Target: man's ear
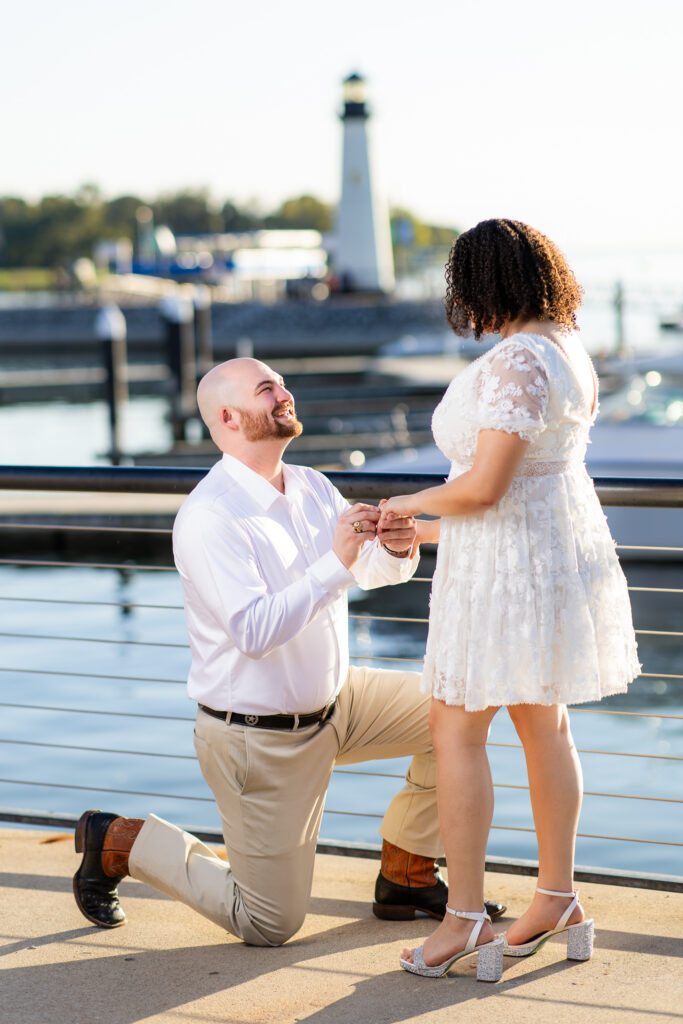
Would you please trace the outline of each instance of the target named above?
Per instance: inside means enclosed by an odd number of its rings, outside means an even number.
[[[235,429],[238,425],[230,408],[226,407],[222,407],[219,412],[219,421],[222,426]]]

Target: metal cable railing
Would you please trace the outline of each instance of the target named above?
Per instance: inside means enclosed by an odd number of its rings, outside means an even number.
[[[173,754],[157,751],[123,749],[98,746],[97,747],[74,744],[51,743],[42,741],[16,740],[0,736],[0,744],[10,744],[61,750],[66,750],[98,754],[163,758],[174,760],[194,761],[194,756],[187,754]],[[683,804],[683,799],[674,797],[660,797],[640,794],[608,792],[585,790],[583,795],[613,799],[622,799],[673,804]],[[404,775],[397,772],[381,772],[338,767],[335,771],[339,774],[367,778],[388,778],[403,781]],[[528,785],[494,782],[494,789],[513,789],[521,791],[528,791]],[[611,752],[601,751],[583,751],[583,752],[604,754]],[[25,782],[21,784],[32,785],[42,785],[42,783]],[[175,798],[179,795],[167,794]],[[669,844],[663,840],[663,846]],[[66,784],[63,788],[70,788]],[[673,758],[674,761],[682,758]],[[59,784],[49,783],[54,786]],[[683,845],[674,843],[672,845]]]
[[[60,679],[62,688],[80,680],[97,682],[101,690],[107,682],[128,686],[184,685],[183,670],[162,672],[85,671],[82,664],[73,670],[59,664],[61,644],[98,645],[112,650],[158,650],[160,657],[188,651],[188,641],[174,639],[101,634],[98,630],[66,629],[45,629],[46,616],[86,608],[132,616],[182,611],[182,602],[119,598],[76,595],[10,594],[5,582],[0,599],[4,608],[40,606],[42,631],[6,628],[0,634],[16,650],[29,649],[36,663],[0,664],[0,690],[4,679],[22,678],[22,700],[2,700],[0,706],[14,712],[66,716],[94,716],[96,720],[126,720],[155,723],[190,723],[192,715],[71,704],[30,699],[32,678]],[[192,470],[49,470],[0,467],[0,490],[19,486],[23,489],[125,491],[135,493],[187,493],[203,474]],[[0,736],[0,748],[89,758],[88,772],[98,761],[122,763],[135,758],[186,765],[195,761],[194,754],[147,749],[130,749],[103,743],[59,742],[40,738]],[[170,557],[169,527],[72,524],[61,522],[23,522],[15,516],[0,523],[0,540],[4,531],[22,531],[39,536],[57,531],[83,538],[89,535],[121,539],[122,544],[138,535],[167,544]],[[122,574],[175,573],[173,565],[119,558],[115,561],[46,557],[0,557],[0,566],[13,567],[20,573],[58,569],[96,571],[107,570]],[[56,782],[50,771],[50,779],[1,777],[0,784],[64,793],[85,791],[213,805],[213,799],[169,788],[160,791],[99,784],[98,779]],[[608,481],[597,481],[597,489],[604,502],[651,507],[683,507],[682,481]],[[437,481],[424,476],[380,477],[354,473],[330,475],[348,498],[387,496]],[[587,721],[587,716],[600,715],[605,722],[649,722],[653,728],[673,727],[683,715],[659,710],[626,710],[616,707],[580,708],[571,712]],[[385,638],[402,627],[425,634],[427,614],[380,614],[351,612],[350,623],[360,631],[380,630]],[[651,767],[660,762],[675,766],[683,757],[656,749],[606,749],[606,745],[583,744],[577,748],[583,755],[605,759],[634,759]],[[627,801],[646,806],[666,805],[672,808],[683,801],[671,795],[617,788],[611,791],[587,787],[585,797],[600,801]],[[623,835],[603,830],[579,832],[581,838],[611,843],[645,844],[673,850],[683,845],[679,838],[642,835]],[[409,656],[402,645],[401,653],[353,653],[352,662],[419,667],[423,658]],[[335,779],[363,779],[363,791],[372,779],[397,781],[403,777],[400,772],[337,767]],[[383,815],[370,810],[334,805],[324,812],[341,819],[379,819]],[[637,634],[654,642],[682,640],[683,630],[672,628],[639,628]],[[682,586],[630,585],[631,593],[671,597],[683,594]],[[642,673],[641,679],[662,682],[683,680],[683,671],[662,673],[655,664]],[[618,550],[656,553],[659,557],[683,552],[681,547],[618,545]],[[528,793],[528,784],[494,782],[500,796]],[[493,829],[505,833],[533,834],[533,829],[521,824],[504,824],[496,819]],[[491,752],[521,751],[521,743],[491,740]],[[48,644],[54,667],[39,663],[43,643]],[[0,820],[17,820],[15,811],[0,809]],[[431,575],[416,577],[411,583],[430,584]],[[47,812],[35,811],[36,820],[45,821]],[[426,589],[421,602],[426,610]],[[27,821],[32,812],[21,812]]]
[[[137,563],[133,566],[130,562],[123,563],[107,562],[92,562],[61,560],[6,558],[0,558],[0,565],[31,567],[56,568],[85,568],[130,570],[134,568],[138,571],[165,572],[175,572],[174,566],[165,566],[141,564]]]
[[[69,532],[112,534],[147,534],[161,536],[170,536],[173,531],[169,528],[165,528],[109,526],[98,526],[87,524],[69,524]],[[683,553],[683,547],[678,546],[634,545],[616,544],[617,551],[633,551],[667,553]],[[56,523],[43,524],[17,521],[18,522],[6,521],[1,525],[6,529],[11,528],[26,531],[54,531]]]
[[[111,679],[115,678],[120,682],[139,682],[168,683],[186,685],[187,679],[175,679],[139,676],[112,675],[111,673],[104,673],[82,672],[71,670],[41,669],[9,666],[5,667],[0,667],[0,672],[81,678],[96,679]]]
[[[104,710],[97,708],[80,708],[55,705],[46,705],[26,704],[0,701],[0,706],[22,710],[46,710],[71,714],[84,714],[142,718],[152,720],[169,719],[190,722],[194,721],[194,716],[174,716]],[[578,753],[608,756],[628,757],[679,762],[683,762],[683,756],[651,753],[641,753],[633,751],[618,751],[577,747]],[[515,749],[522,749],[521,743],[506,743],[490,740],[487,746]],[[638,713],[631,713],[632,717],[667,718],[682,720],[683,716],[645,715]],[[54,746],[54,744],[33,743],[29,741],[16,741],[24,745]],[[366,772],[369,776],[373,777],[378,773]],[[67,749],[87,749],[74,746]],[[579,712],[583,709],[573,709],[573,713]],[[4,741],[0,738],[0,743],[14,741]],[[520,787],[528,790],[528,785]]]

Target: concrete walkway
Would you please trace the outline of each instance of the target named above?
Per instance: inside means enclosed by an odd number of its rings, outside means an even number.
[[[131,1024],[142,1021],[157,1024],[294,1024],[379,1024],[383,1022],[485,1022],[563,1024],[669,1024],[683,1019],[683,938],[683,895],[589,884],[582,885],[582,903],[598,924],[594,959],[584,964],[565,961],[565,941],[552,941],[528,961],[506,960],[501,984],[476,983],[474,965],[467,960],[441,980],[420,979],[398,969],[397,960],[403,942],[420,941],[432,928],[427,919],[404,923],[381,922],[372,916],[370,901],[377,868],[376,861],[333,856],[318,856],[310,912],[300,933],[278,950],[247,947],[186,908],[129,879],[120,889],[129,919],[128,926],[110,931],[90,926],[78,912],[71,891],[71,877],[79,862],[70,840],[48,842],[56,833],[0,829],[0,1020],[5,1024]],[[487,878],[487,893],[508,903],[509,917],[496,925],[500,931],[522,910],[534,886],[531,878],[499,874]]]

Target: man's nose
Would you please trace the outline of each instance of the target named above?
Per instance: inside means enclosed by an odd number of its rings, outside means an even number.
[[[278,400],[290,402],[294,405],[294,400],[292,394],[288,389],[283,386],[279,386],[279,395]]]

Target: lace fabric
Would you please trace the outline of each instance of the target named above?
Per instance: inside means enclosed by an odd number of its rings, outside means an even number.
[[[560,474],[568,471],[578,464],[569,459],[565,459],[550,461],[536,461],[527,459],[522,462],[515,476],[540,476]],[[472,468],[472,465],[462,466],[452,462],[449,477],[453,478]]]
[[[422,686],[440,700],[475,710],[498,704],[531,703],[547,704],[596,700],[610,693],[622,692],[640,671],[627,589],[603,512],[583,463],[592,416],[566,359],[551,342],[538,336],[519,335],[500,343],[455,378],[433,416],[434,439],[451,462],[451,480],[472,465],[480,429],[514,432],[530,443],[508,492],[495,507],[479,514],[443,518],[432,592],[429,631]]]
[[[497,347],[491,359],[483,362],[477,381],[477,414],[479,429],[503,430],[509,433],[515,433],[530,442],[536,439],[544,429],[549,395],[549,382],[546,370],[537,358],[523,345],[513,341]]]

